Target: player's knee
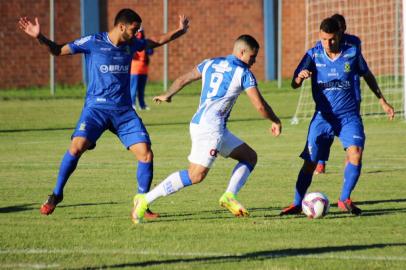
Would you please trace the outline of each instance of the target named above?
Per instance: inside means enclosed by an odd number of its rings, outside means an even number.
[[[348,162],[352,164],[357,166],[361,163],[362,159],[362,155],[354,154],[356,155],[350,155],[352,156],[348,157]]]
[[[154,155],[152,149],[148,147],[146,148],[138,147],[140,148],[131,148],[130,146],[130,151],[134,154],[137,160],[145,163],[152,162],[154,157]]]
[[[258,158],[257,153],[253,150],[251,148],[249,152],[248,150],[245,154],[243,159],[239,160],[241,162],[248,163],[253,169],[256,166]]]
[[[69,151],[72,156],[79,157],[87,150],[84,146],[71,146],[69,149]]]
[[[138,159],[139,161],[146,162],[152,162],[154,157],[154,155],[151,149],[149,149],[145,154],[140,156]]]
[[[349,162],[354,165],[358,165],[361,163],[362,159],[362,152],[363,152],[361,147],[350,147],[347,151],[347,155],[346,157],[348,162]]]
[[[250,153],[250,158],[249,162],[252,167],[254,168],[256,166],[258,158],[257,153],[254,151],[252,151],[251,155]]]

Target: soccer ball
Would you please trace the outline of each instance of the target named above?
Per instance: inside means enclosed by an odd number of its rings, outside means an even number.
[[[328,197],[324,194],[320,192],[312,192],[307,194],[306,194],[302,202],[302,210],[304,214],[308,217],[312,219],[321,218],[325,216],[328,212],[329,208],[329,202]]]

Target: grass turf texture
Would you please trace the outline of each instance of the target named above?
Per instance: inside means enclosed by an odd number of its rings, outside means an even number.
[[[96,149],[85,153],[65,189],[65,199],[50,217],[39,215],[39,207],[53,188],[60,161],[69,144],[70,136],[84,102],[80,98],[83,88],[70,89],[71,93],[59,91],[56,98],[49,98],[44,90],[23,91],[13,96],[2,93],[0,104],[0,268],[41,268],[94,269],[105,268],[198,269],[406,269],[406,229],[405,225],[406,207],[404,176],[406,172],[404,149],[406,142],[406,126],[404,120],[364,119],[367,137],[361,179],[352,197],[364,211],[360,218],[339,212],[335,205],[341,189],[344,153],[339,142],[335,141],[327,167],[327,174],[315,176],[310,191],[322,191],[328,195],[332,206],[329,214],[322,220],[309,220],[304,215],[296,217],[278,217],[281,208],[291,203],[297,174],[302,162],[298,156],[304,145],[308,121],[292,127],[289,121],[294,112],[299,92],[285,88],[278,91],[274,84],[260,84],[264,95],[282,119],[284,125],[282,137],[274,138],[268,134],[269,122],[261,119],[244,94],[239,99],[232,113],[228,128],[258,151],[259,163],[238,197],[251,213],[250,218],[235,218],[228,212],[218,206],[218,199],[224,191],[235,161],[219,158],[203,183],[188,188],[168,197],[159,199],[151,207],[162,215],[160,219],[136,226],[130,220],[132,198],[136,191],[135,171],[137,166],[134,158],[111,133],[106,132],[99,141]],[[155,105],[150,102],[151,111],[139,112],[152,138],[155,157],[154,186],[175,170],[187,168],[190,143],[188,128],[189,121],[198,104],[198,87],[194,85],[175,97],[172,104]],[[161,88],[159,84],[150,84],[147,93],[158,94]]]

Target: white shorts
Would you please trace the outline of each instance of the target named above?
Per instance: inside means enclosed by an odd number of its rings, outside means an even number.
[[[218,154],[224,157],[228,157],[233,150],[244,143],[244,142],[237,137],[233,134],[226,128],[225,128],[223,132],[212,132],[205,130],[196,124],[190,124],[190,132],[192,143],[191,151],[189,157],[188,155],[188,160],[192,163],[201,165],[210,169]]]

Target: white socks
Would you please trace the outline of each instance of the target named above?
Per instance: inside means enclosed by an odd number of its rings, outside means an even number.
[[[146,194],[146,200],[149,204],[158,198],[164,196],[177,192],[185,186],[182,181],[179,170],[178,172],[175,172],[170,175],[152,190]]]
[[[246,164],[242,163],[238,163],[235,167],[231,176],[228,187],[226,191],[226,192],[230,192],[236,195],[245,183],[253,168]]]

